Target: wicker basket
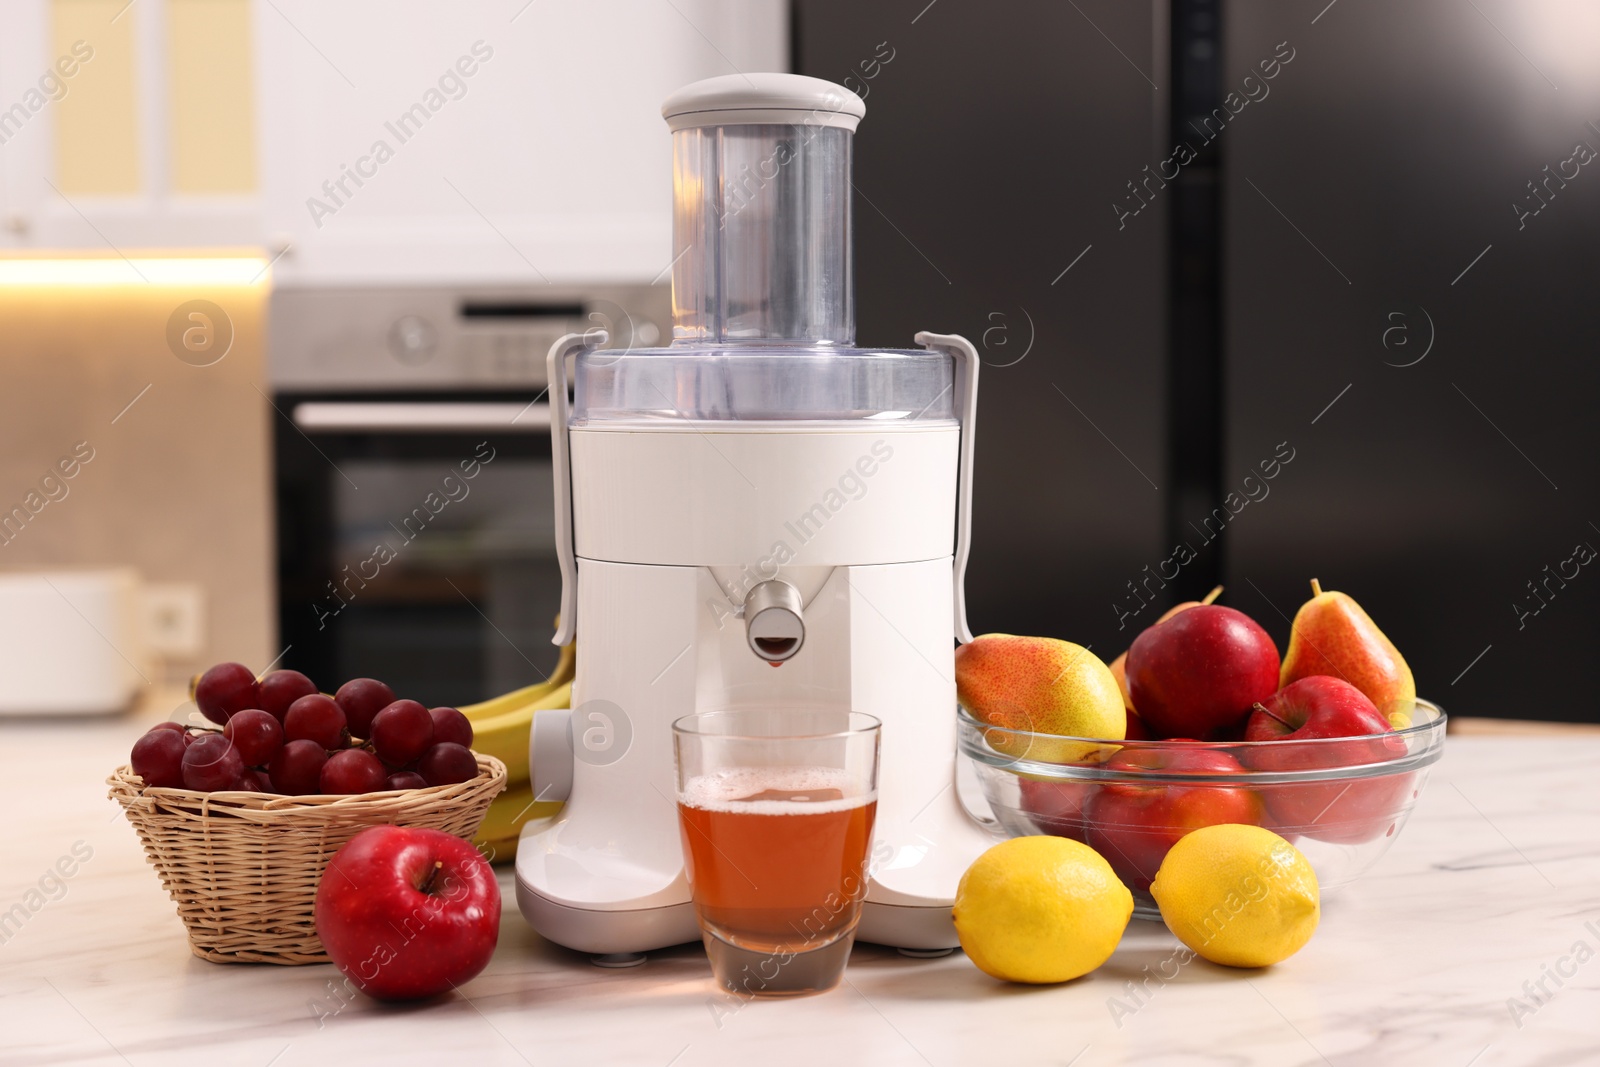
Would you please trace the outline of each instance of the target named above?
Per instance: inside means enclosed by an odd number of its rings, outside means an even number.
[[[335,797],[298,797],[236,792],[208,793],[169,788],[149,788],[125,765],[108,777],[110,796],[121,804],[180,914],[195,954],[212,962],[319,963],[329,960],[316,934],[313,909],[316,886],[330,857],[362,828],[384,824],[433,828],[471,839],[493,798],[506,787],[506,767],[496,758],[477,753],[479,776],[456,785]]]

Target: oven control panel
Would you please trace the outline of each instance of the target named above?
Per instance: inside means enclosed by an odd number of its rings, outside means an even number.
[[[546,356],[551,345],[563,334],[605,328],[615,349],[657,346],[670,336],[670,288],[664,285],[529,289],[414,287],[293,287],[276,289],[271,296],[268,342],[270,380],[275,391],[538,390],[546,385]]]

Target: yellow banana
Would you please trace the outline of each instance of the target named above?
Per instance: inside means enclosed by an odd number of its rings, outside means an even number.
[[[476,704],[460,706],[458,710],[462,711],[476,727],[480,720],[490,719],[518,710],[527,705],[543,699],[573,679],[575,672],[575,641],[561,647],[559,662],[549,678],[539,683],[521,688]]]
[[[507,766],[507,782],[515,784],[529,779],[529,740],[534,716],[538,711],[569,707],[571,695],[571,682],[566,682],[541,698],[509,712],[473,723],[474,734],[473,749],[500,759]]]
[[[549,692],[552,687],[545,681],[509,692],[476,704],[459,706],[458,710],[462,711],[471,721],[494,717],[515,710],[522,705],[537,699]]]
[[[576,639],[561,647],[557,665],[548,681],[552,684],[564,684],[572,681],[575,676],[576,656]]]
[[[512,723],[526,719],[535,711],[569,707],[572,683],[566,682],[547,693],[538,699],[530,701],[513,710],[497,716],[481,718],[473,722],[475,735],[480,732],[491,732]]]
[[[496,840],[519,834],[523,825],[530,820],[547,817],[556,813],[563,806],[561,801],[540,801],[535,799],[535,789],[531,783],[525,782],[510,787],[492,801],[486,814],[475,835],[477,840]]]
[[[473,843],[491,863],[509,862],[515,858],[518,842],[522,828],[528,821],[553,816],[564,806],[558,801],[536,801],[533,785],[527,781],[514,785],[491,802],[488,810],[473,839]]]
[[[489,840],[475,837],[473,844],[490,863],[497,864],[512,862],[515,858],[520,835],[513,835],[504,838]]]

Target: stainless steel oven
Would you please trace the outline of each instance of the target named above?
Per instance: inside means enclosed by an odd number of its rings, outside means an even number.
[[[538,680],[553,666],[557,651],[548,643],[561,592],[555,554],[545,353],[561,334],[603,325],[621,346],[655,344],[670,316],[665,287],[544,291],[322,287],[274,293],[269,338],[273,394],[278,612],[283,664],[305,672],[327,691],[356,675],[382,678],[403,695],[429,703],[466,703]]]

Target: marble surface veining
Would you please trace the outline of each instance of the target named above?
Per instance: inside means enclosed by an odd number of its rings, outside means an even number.
[[[342,994],[333,968],[214,965],[191,956],[174,910],[102,783],[139,728],[124,720],[91,724],[0,724],[0,769],[6,821],[0,912],[20,903],[28,915],[0,943],[0,1064],[273,1065],[443,1062],[480,1065],[615,1064],[674,1067],[721,1064],[1054,1065],[1443,1065],[1600,1064],[1600,738],[1452,738],[1400,840],[1366,876],[1328,903],[1319,933],[1299,955],[1264,972],[1230,970],[1199,961],[1174,964],[1175,941],[1160,924],[1135,921],[1111,961],[1089,977],[1056,987],[1014,987],[990,980],[959,954],[921,962],[872,946],[857,947],[843,987],[816,998],[731,1005],[715,993],[699,948],[660,951],[635,970],[607,971],[538,938],[517,914],[507,871],[500,875],[507,903],[498,952],[487,971],[441,1002],[397,1008]]]

